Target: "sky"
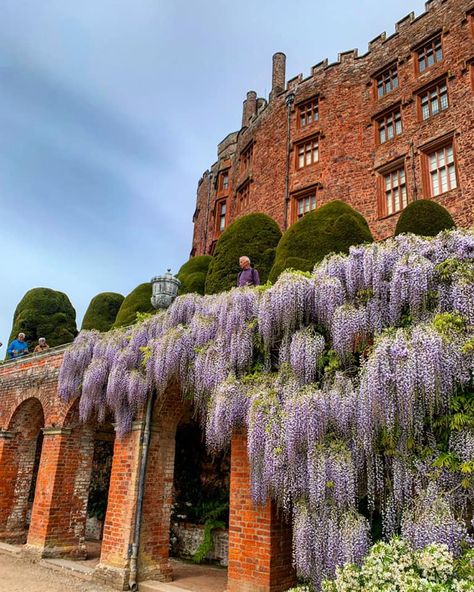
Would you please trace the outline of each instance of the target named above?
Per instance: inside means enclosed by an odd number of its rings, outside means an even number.
[[[216,159],[216,144],[240,126],[242,102],[248,89],[268,98],[271,85],[271,57],[277,50],[287,53],[287,80],[301,72],[307,77],[312,66],[325,58],[335,61],[339,52],[357,47],[363,55],[369,41],[384,31],[393,34],[395,22],[413,10],[418,15],[424,11],[424,2],[417,0],[338,0],[324,2],[313,0],[241,0],[237,3],[217,0],[0,0],[2,19],[0,39],[0,307],[0,359],[4,356],[15,307],[29,288],[47,287],[66,292],[77,312],[78,329],[91,298],[101,291],[126,293],[170,267],[175,274],[190,254],[197,181]]]

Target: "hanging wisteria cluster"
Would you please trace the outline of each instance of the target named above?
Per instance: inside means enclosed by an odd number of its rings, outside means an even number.
[[[233,430],[247,429],[254,502],[258,503],[274,498],[293,524],[294,562],[299,574],[318,589],[323,578],[334,576],[336,567],[348,561],[360,562],[368,551],[370,527],[381,516],[383,533],[388,537],[401,531],[416,547],[433,541],[447,544],[455,554],[471,540],[463,517],[472,519],[472,477],[474,470],[474,233],[456,230],[442,233],[431,240],[405,234],[381,243],[352,247],[348,256],[331,255],[317,265],[312,274],[286,271],[273,287],[243,288],[212,296],[187,295],[177,298],[170,308],[131,327],[106,333],[82,332],[66,352],[60,374],[60,393],[65,400],[80,396],[80,414],[83,421],[95,416],[100,422],[109,411],[114,414],[121,437],[127,433],[152,390],[161,398],[171,382],[178,382],[184,395],[192,397],[211,451],[217,451],[229,445]]]

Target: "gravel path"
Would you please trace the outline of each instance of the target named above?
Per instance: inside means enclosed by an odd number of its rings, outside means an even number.
[[[0,592],[112,592],[112,589],[95,583],[83,580],[69,574],[65,570],[57,571],[33,562],[27,559],[6,554],[0,553]]]

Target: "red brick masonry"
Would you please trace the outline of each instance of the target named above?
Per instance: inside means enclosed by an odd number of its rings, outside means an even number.
[[[285,83],[285,55],[274,55],[272,89],[269,102],[250,91],[244,103],[242,128],[228,135],[218,146],[218,159],[203,175],[198,183],[192,254],[210,253],[219,235],[222,206],[225,202],[225,227],[240,215],[264,211],[283,228],[297,220],[298,198],[315,195],[316,207],[335,199],[346,201],[365,216],[375,237],[384,238],[392,234],[399,214],[388,215],[385,206],[384,176],[392,170],[403,168],[408,201],[433,197],[428,170],[428,154],[448,143],[453,146],[456,164],[457,186],[435,197],[436,201],[447,207],[459,225],[470,226],[474,223],[472,203],[474,199],[474,0],[431,0],[426,3],[426,12],[415,18],[412,13],[398,22],[392,35],[381,34],[369,43],[369,52],[359,57],[356,50],[341,53],[336,63],[321,62],[313,67],[308,77],[298,76]],[[425,120],[421,117],[421,102],[423,94],[439,83],[447,84],[448,106]],[[420,72],[418,64],[418,50],[438,37],[442,47],[442,59]],[[379,122],[398,109],[401,119],[402,132],[383,144],[378,140]],[[298,169],[298,148],[315,140],[319,142],[319,161]],[[398,87],[378,98],[377,80],[392,67],[397,67]],[[301,126],[301,108],[309,100],[317,101],[319,118]],[[286,101],[291,92],[295,100],[288,111]]]
[[[57,381],[63,353],[55,351],[0,365],[0,540],[25,543],[25,552],[44,557],[85,557],[85,520],[92,467],[94,434],[98,426],[78,422],[78,400],[65,405],[57,396]],[[245,435],[236,433],[232,442],[231,459],[230,528],[228,579],[230,592],[281,592],[295,582],[291,564],[291,532],[270,503],[263,507],[254,507],[250,493],[250,478]],[[139,562],[139,579],[171,580],[173,576],[168,556],[174,465],[176,429],[189,404],[184,401],[175,385],[170,385],[165,397],[155,405],[145,492]],[[115,442],[111,479],[100,560],[95,572],[96,578],[120,590],[128,590],[130,546],[132,541],[139,469],[142,422],[139,417],[128,436]],[[35,466],[38,466],[36,487],[32,483]]]

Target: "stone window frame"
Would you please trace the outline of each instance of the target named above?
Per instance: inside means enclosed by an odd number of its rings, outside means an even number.
[[[389,218],[398,214],[407,206],[410,201],[407,178],[406,155],[403,155],[380,167],[376,171],[377,176],[378,216],[379,219]],[[397,210],[394,200],[394,189],[405,188],[405,200],[401,193],[399,202],[400,206]],[[392,208],[387,208],[387,192],[386,181],[389,174],[391,180],[390,195],[392,203]],[[398,184],[395,186],[392,181],[392,176],[397,173]],[[403,171],[403,182],[401,182],[400,171]]]
[[[317,209],[318,205],[318,196],[323,186],[318,182],[292,192],[290,195],[290,217],[291,223],[295,223],[307,214]],[[302,213],[302,216],[298,215],[298,202],[307,198],[314,199],[314,208],[310,207],[310,209]]]
[[[255,142],[252,140],[243,148],[240,154],[239,161],[240,159],[240,174],[244,173],[250,170],[252,166],[253,162],[254,150],[254,146]]]
[[[399,66],[398,61],[395,60],[381,68],[371,76],[373,89],[374,99],[379,100],[386,96],[390,93],[400,88]],[[383,91],[380,95],[379,90],[381,87]],[[386,91],[386,89],[390,84],[390,89]],[[394,79],[396,80],[396,84],[394,86]],[[395,71],[395,76],[392,75]]]
[[[449,192],[460,188],[460,182],[458,166],[458,162],[454,130],[446,134],[427,143],[420,147],[422,159],[422,176],[424,192],[425,197],[431,199],[436,198]],[[435,193],[432,179],[434,170],[438,171],[438,176],[441,168],[448,168],[447,176],[448,188]],[[452,149],[452,163],[448,162],[439,166],[435,169],[431,169],[431,156],[443,151],[446,160],[446,151],[450,146]],[[449,168],[450,163],[453,165],[454,177],[454,184],[452,184]],[[437,155],[437,164],[439,165],[439,158]],[[438,177],[438,181],[443,181]]]
[[[448,73],[446,73],[427,84],[423,86],[415,92],[417,107],[417,113],[418,121],[423,122],[427,121],[433,117],[442,113],[448,109],[451,104],[448,80]],[[428,103],[429,114],[425,119],[423,115],[423,98],[431,93],[435,88],[437,91],[437,97],[440,109],[434,114],[431,109],[431,100]],[[445,92],[447,103],[446,107],[442,108],[441,105],[443,95],[439,92],[439,88],[443,86],[447,87]]]
[[[239,186],[236,193],[236,210],[238,214],[244,212],[248,208],[250,204],[251,184],[251,180],[249,179]]]
[[[430,36],[411,48],[413,55],[416,75],[421,75],[428,71],[435,65],[444,61],[445,57],[445,49],[443,39],[443,32],[440,28],[440,30],[433,32]],[[433,55],[433,62],[429,64],[430,55]],[[426,63],[421,69],[421,63],[425,63]],[[440,57],[438,57],[438,52],[440,52]],[[438,40],[439,42],[439,50],[438,47]]]
[[[374,123],[375,141],[376,145],[382,146],[392,141],[402,134],[404,130],[403,122],[401,101],[398,101],[389,107],[378,113],[372,117]],[[383,141],[381,137],[381,126],[383,123],[387,132],[390,117],[391,119],[392,117],[394,134],[390,137],[388,137],[388,133]],[[399,123],[399,130],[397,133],[397,123]],[[398,118],[394,117],[398,114]]]
[[[221,170],[218,174],[218,186],[217,191],[219,195],[221,194],[225,195],[228,194],[230,186],[230,172],[229,168]],[[227,184],[225,184],[225,179],[227,179]]]
[[[319,109],[320,96],[318,94],[310,98],[300,102],[296,105],[297,117],[297,128],[300,129],[308,128],[318,122],[320,118]],[[311,117],[311,121],[307,121],[309,116]],[[306,122],[303,123],[303,118]]]
[[[216,201],[215,208],[215,231],[219,234],[223,232],[227,226],[228,218],[228,211],[227,202],[228,202],[227,198],[223,198],[225,199],[220,199]],[[221,211],[224,210],[224,212]]]
[[[320,132],[317,133],[299,140],[295,142],[293,146],[294,150],[294,166],[296,171],[302,170],[319,163],[320,157],[320,140],[322,136]],[[309,152],[310,156],[310,163],[306,163],[306,156]],[[300,167],[300,156],[303,155],[303,163]],[[311,149],[307,150],[307,146],[311,145]],[[314,158],[316,153],[316,159]]]

